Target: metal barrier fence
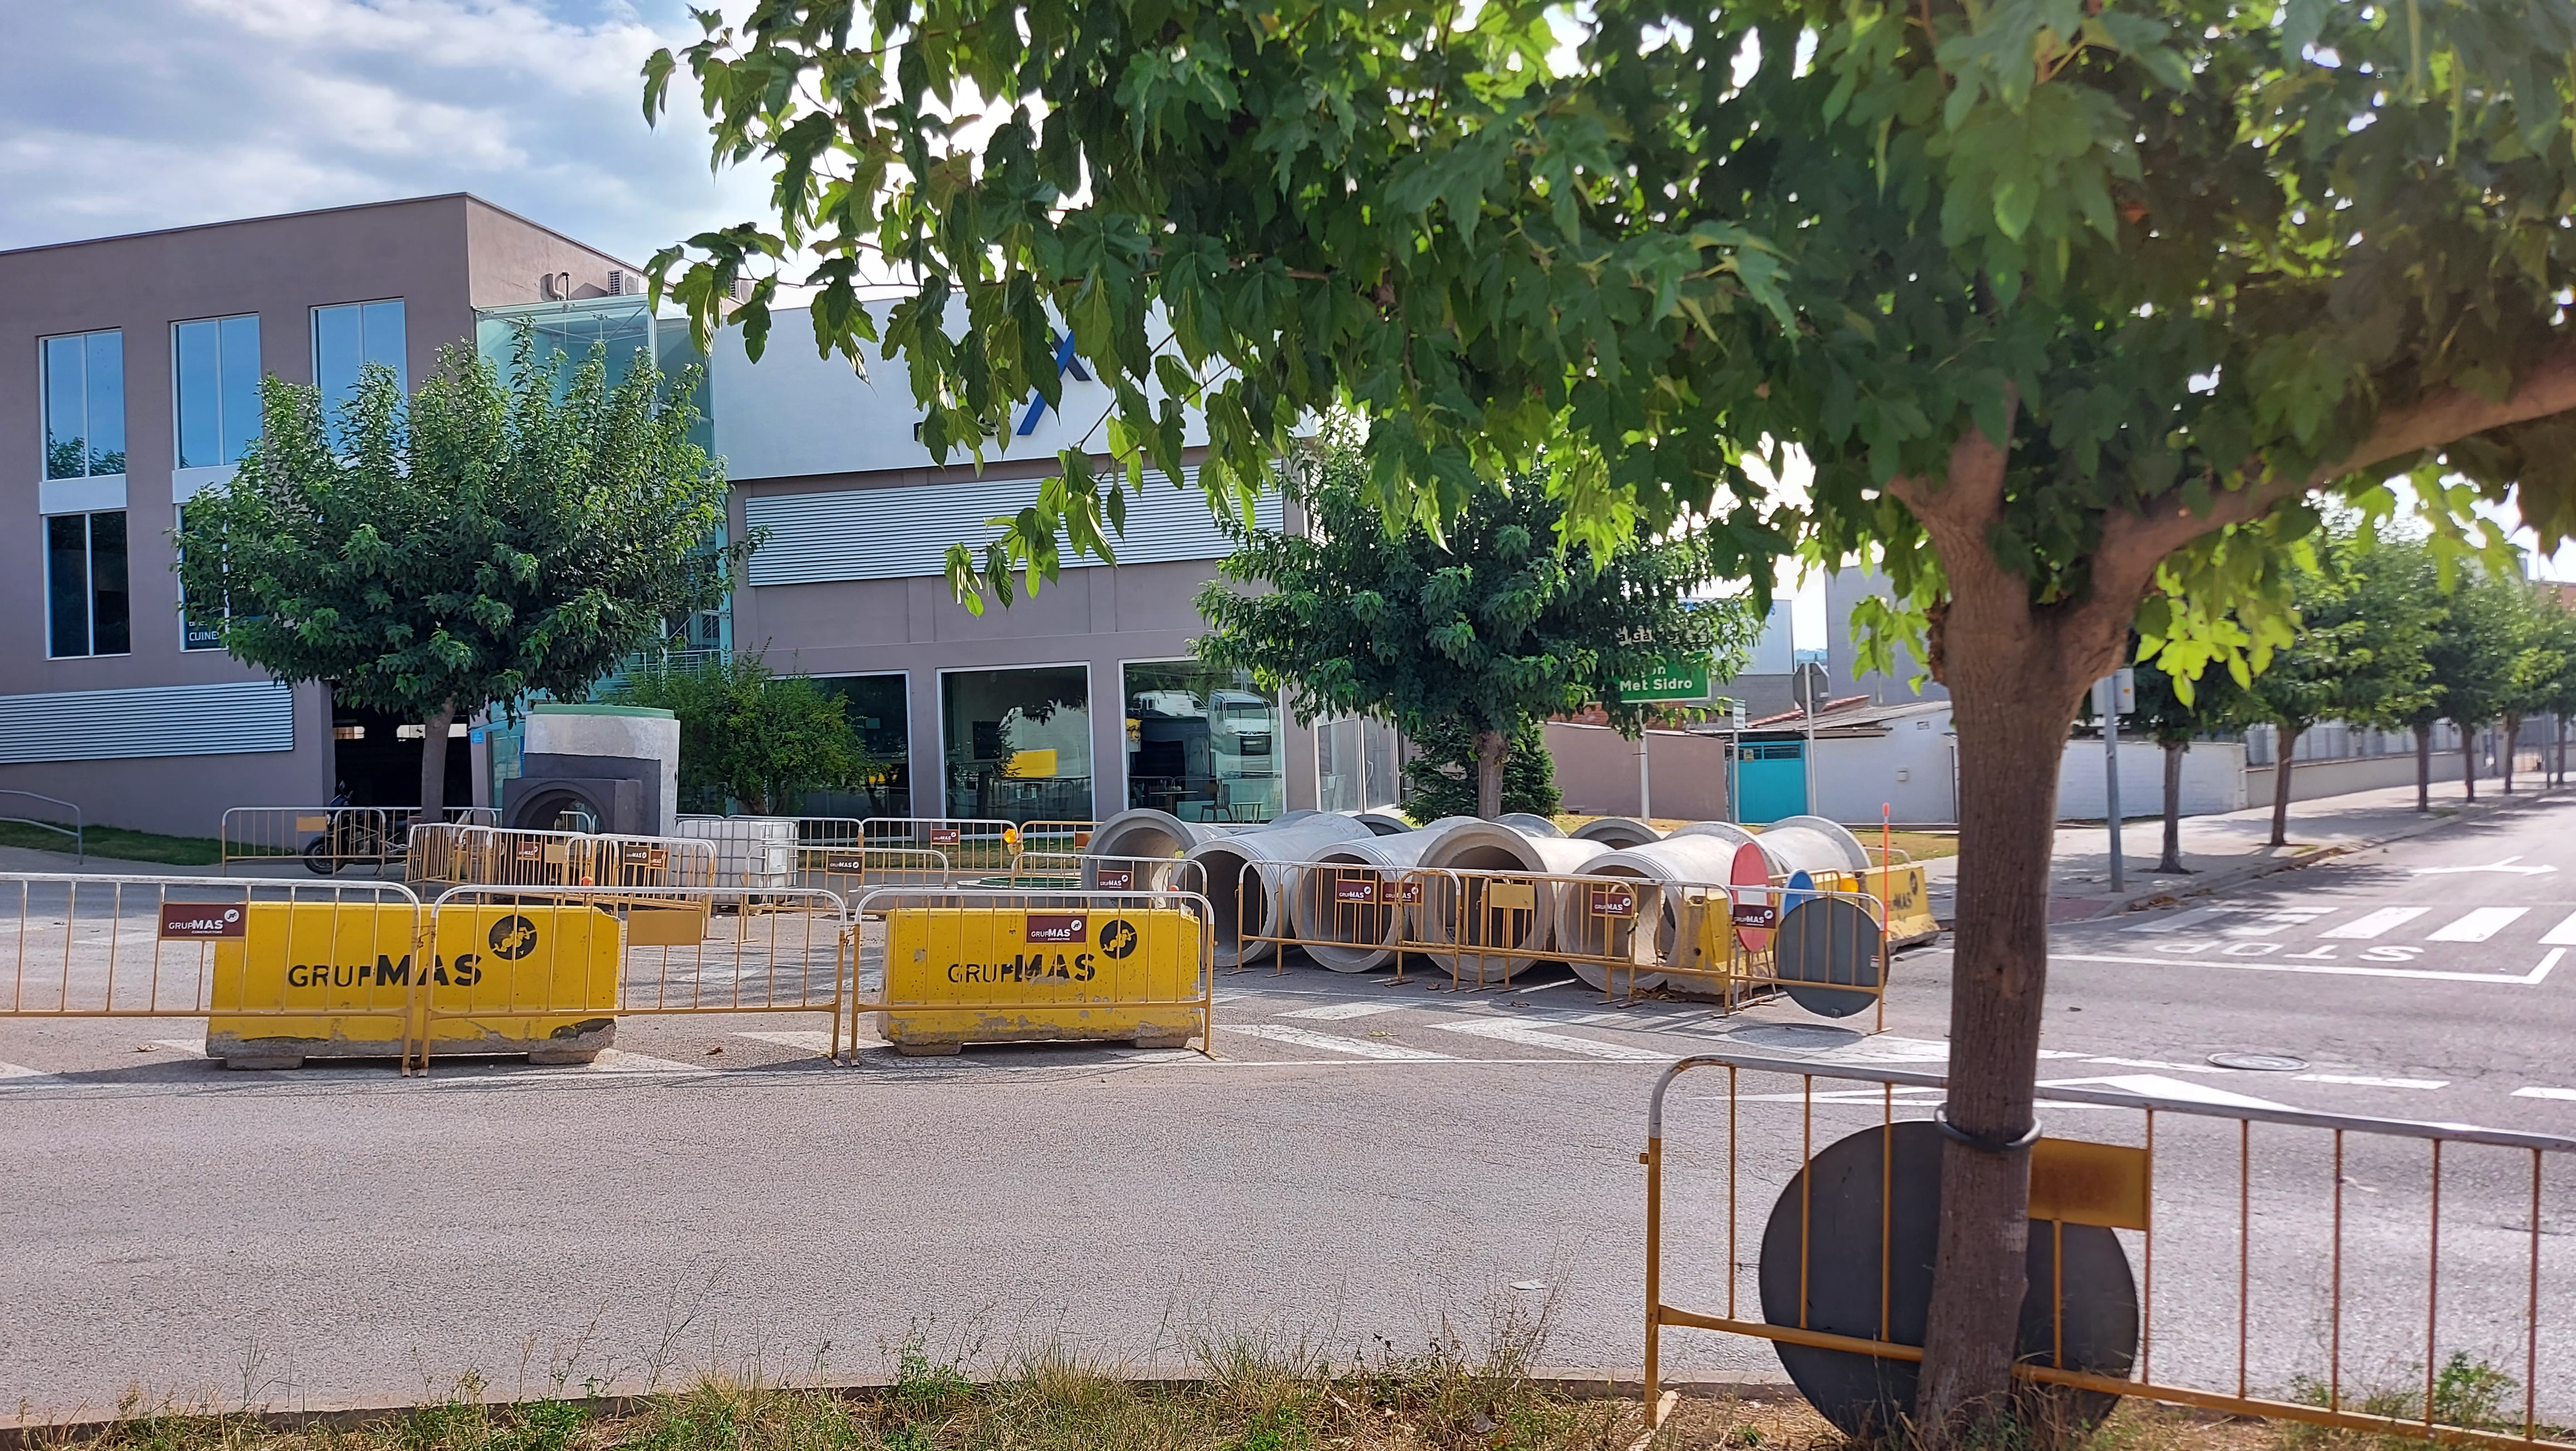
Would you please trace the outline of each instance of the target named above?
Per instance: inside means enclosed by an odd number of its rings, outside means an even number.
[[[405,1061],[426,1070],[428,1055],[447,1044],[510,1052],[521,1044],[497,1045],[486,1023],[498,1017],[528,1022],[527,1039],[568,1058],[596,1052],[607,1024],[623,1016],[718,1014],[822,1014],[830,1017],[829,1057],[840,1053],[848,916],[840,897],[811,887],[764,891],[761,911],[735,914],[731,931],[718,930],[714,910],[726,889],[643,885],[557,886],[465,885],[441,894],[431,907],[446,966],[473,952],[485,962],[538,960],[536,970],[478,971],[472,981],[443,983],[461,990],[441,996],[425,976],[416,979],[411,1005],[416,1027]]]
[[[878,1034],[902,1053],[954,1053],[968,1042],[1125,1041],[1140,1047],[1183,1047],[1193,1040],[1212,1058],[1214,912],[1202,894],[1170,891],[1081,892],[964,888],[928,891],[894,888],[867,892],[853,908],[850,1042],[859,1042],[861,1015],[876,1014]]]
[[[1077,850],[1088,844],[1093,822],[1036,820],[1023,824],[1005,819],[874,817],[860,822],[859,844],[867,849],[926,848],[942,852],[951,864],[952,879],[1006,875],[1022,850]]]
[[[752,887],[764,892],[792,887],[793,882],[722,882],[717,868],[717,843],[703,839],[620,836],[556,831],[449,825],[415,827],[412,834],[413,850],[405,861],[407,880],[419,883],[546,887]]]
[[[1009,887],[1032,890],[1127,891],[1179,891],[1204,894],[1205,873],[1201,863],[1177,857],[1096,856],[1086,852],[1024,851],[1014,857],[1006,882]]]
[[[2248,1098],[2130,1091],[2114,1086],[2040,1085],[2042,1119],[2087,1128],[2086,1139],[2040,1138],[2032,1148],[2029,1278],[2017,1375],[2069,1422],[2096,1421],[2119,1395],[2399,1437],[2513,1448],[2563,1447],[2576,1361],[2563,1290],[2544,1305],[2543,1234],[2561,1235],[2575,1201],[2561,1172],[2576,1138],[2303,1111]],[[1946,1085],[1936,1072],[1710,1053],[1675,1063],[1653,1089],[1646,1147],[1646,1403],[1650,1425],[1659,1420],[1664,1328],[1717,1330],[1771,1341],[1802,1392],[1849,1434],[1884,1433],[1911,1410],[1937,1239],[1942,1128],[1929,1117]],[[1668,1120],[1685,1116],[1722,1132],[1723,1146],[1667,1143]],[[1685,1074],[1722,1068],[1724,1089],[1695,1097],[1673,1092]],[[1665,1225],[1688,1224],[1689,1261],[1666,1266]],[[1745,1263],[1746,1211],[1760,1216],[1758,1261]]]
[[[847,901],[854,895],[887,886],[944,887],[952,878],[952,868],[944,852],[929,848],[861,846],[854,841],[844,844],[798,847],[796,885],[830,891]]]
[[[406,861],[410,833],[422,824],[418,807],[365,807],[336,805],[235,807],[226,809],[219,824],[219,866],[228,874],[235,862],[300,862],[313,874],[328,876],[352,867],[378,871]],[[463,806],[443,809],[441,824],[497,824],[495,808]]]
[[[424,921],[419,897],[400,884],[251,881],[213,877],[147,877],[0,873],[0,1018],[310,1017],[314,1008],[289,993],[310,984],[244,970],[244,954],[280,926],[280,912],[307,918],[330,948],[307,959],[351,978],[383,961],[388,975],[414,952]]]

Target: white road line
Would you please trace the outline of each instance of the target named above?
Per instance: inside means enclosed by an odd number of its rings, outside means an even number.
[[[2137,932],[2159,933],[2175,931],[2188,926],[2197,926],[2219,916],[2233,914],[2237,909],[2229,907],[2204,907],[2189,910],[2166,918],[2133,924],[2123,930]]]
[[[1354,1039],[1278,1024],[1220,1025],[1219,1031],[1307,1048],[1382,1060],[1447,1061],[1451,1055],[1389,1043]]]
[[[2351,940],[2370,940],[2427,913],[2430,909],[2422,907],[2388,907],[2375,910],[2353,920],[2318,934],[2321,938]]]
[[[2420,1090],[2435,1090],[2448,1086],[2449,1080],[2434,1080],[2312,1073],[2294,1075],[2294,1081],[2300,1081],[2352,1086]]]
[[[2226,1071],[2207,1064],[2192,1064],[2155,1060],[2144,1060],[2120,1057],[2098,1056],[2087,1056],[2084,1062],[2120,1066],[2194,1072],[2219,1072]]]
[[[2540,1086],[2526,1086],[2513,1091],[2512,1097],[2555,1100],[2576,1100],[2576,1089]]]
[[[1551,1049],[1605,1059],[1639,1062],[1669,1062],[1676,1056],[1669,1053],[1548,1032],[1517,1022],[1505,1020],[1460,1020],[1435,1023],[1430,1026],[1444,1030],[1515,1043],[1523,1046]]]
[[[2576,913],[2572,913],[2540,938],[2540,944],[2546,946],[2563,946],[2576,945]]]
[[[202,1058],[206,1056],[203,1040],[152,1040],[155,1046],[168,1049],[188,1056]]]
[[[2220,928],[2221,936],[2235,938],[2268,936],[2282,931],[2290,927],[2304,925],[2326,915],[2326,910],[2306,910],[2288,909],[2267,913],[2258,920]]]
[[[1519,993],[1533,993],[1555,989],[1575,983],[1580,979],[1570,977],[1535,985],[1513,984],[1509,990]]]
[[[1342,1002],[1293,1010],[1279,1015],[1288,1018],[1329,1021],[1344,1020],[1400,1010],[1407,1005],[1393,1002]]]
[[[828,1051],[832,1045],[832,1035],[824,1030],[738,1031],[731,1036],[821,1053]]]
[[[58,1076],[38,1069],[0,1061],[0,1088],[45,1086],[60,1082]]]
[[[2529,909],[2520,907],[2481,907],[2468,912],[2429,935],[2428,941],[2454,943],[2479,943],[2487,941],[2508,925],[2527,913]]]
[[[2529,986],[2540,985],[2564,957],[2567,948],[2552,948],[2535,967],[2525,974],[2483,973],[2283,961],[2276,959],[2232,959],[2224,961],[2178,957],[2164,958],[2102,954],[2052,954],[2051,962],[2083,962],[2137,966],[2195,966],[2244,970]]]
[[[592,1073],[633,1074],[705,1074],[718,1071],[711,1067],[678,1062],[614,1049],[605,1049],[585,1070]]]

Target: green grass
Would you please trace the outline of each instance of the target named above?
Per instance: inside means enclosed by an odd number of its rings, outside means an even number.
[[[209,838],[175,837],[104,826],[87,826],[83,837],[87,856],[170,865],[209,866],[221,862],[219,841]],[[70,837],[20,821],[0,821],[0,845],[72,853],[74,843]]]

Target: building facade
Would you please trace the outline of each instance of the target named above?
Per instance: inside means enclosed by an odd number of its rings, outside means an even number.
[[[1246,679],[1214,677],[1190,659],[1200,622],[1193,603],[1226,547],[1200,493],[1157,478],[1132,510],[1116,568],[1070,555],[1059,583],[977,616],[948,597],[945,548],[984,540],[991,520],[1029,504],[1063,446],[1093,446],[1108,396],[1069,349],[1062,408],[1029,404],[983,463],[930,457],[899,361],[863,377],[844,361],[816,358],[801,317],[782,314],[758,364],[730,330],[699,360],[682,325],[649,314],[634,266],[468,196],[453,195],[0,252],[0,460],[15,460],[14,520],[0,527],[0,592],[37,629],[0,638],[0,788],[75,802],[88,822],[211,836],[227,806],[321,804],[343,788],[361,805],[417,802],[418,727],[334,706],[324,684],[283,688],[183,628],[171,538],[189,496],[224,479],[258,428],[257,383],[263,375],[345,391],[364,362],[386,362],[416,385],[451,342],[502,354],[519,325],[576,354],[606,344],[614,365],[649,354],[669,372],[703,361],[707,444],[733,483],[729,527],[764,537],[727,611],[681,623],[676,652],[759,651],[776,671],[812,674],[845,696],[879,767],[861,788],[804,802],[810,814],[1096,819],[1135,803],[1206,819],[1259,820],[1293,808],[1356,809],[1394,801],[1397,751],[1391,731],[1354,721],[1305,724]],[[514,778],[514,730],[506,719],[477,722],[452,745],[450,800],[492,801]],[[0,796],[0,816],[59,816],[46,805]]]

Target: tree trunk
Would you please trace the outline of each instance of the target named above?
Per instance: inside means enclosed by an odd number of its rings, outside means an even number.
[[[1490,821],[1502,815],[1503,770],[1512,748],[1509,734],[1496,731],[1478,731],[1474,739],[1477,815]]]
[[[2473,804],[2476,800],[2475,785],[2476,752],[2474,730],[2467,722],[2454,722],[2460,733],[2460,743],[2463,762],[2465,799]]]
[[[2555,736],[2555,784],[2562,787],[2566,784],[2566,720],[2563,713],[2553,712],[2552,717]]]
[[[455,704],[451,702],[442,707],[425,722],[422,746],[420,813],[419,820],[424,823],[436,823],[442,819],[450,730],[458,712]]]
[[[2279,848],[2286,845],[2286,818],[2291,795],[2293,768],[2293,754],[2296,742],[2304,732],[2304,727],[2276,727],[2276,778],[2271,833],[2268,845]]]
[[[2416,744],[2418,799],[2417,811],[2429,813],[2430,809],[2429,791],[2430,783],[2431,725],[2419,725],[2414,728]]]
[[[2519,715],[2509,714],[2504,716],[2501,759],[2502,794],[2509,796],[2514,794],[2514,756],[2517,748],[2520,722]]]
[[[2190,870],[2181,864],[2179,845],[2179,800],[2184,756],[2190,745],[2185,741],[2164,743],[2163,810],[2162,856],[2155,870],[2159,873],[2182,874]]]

